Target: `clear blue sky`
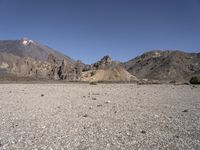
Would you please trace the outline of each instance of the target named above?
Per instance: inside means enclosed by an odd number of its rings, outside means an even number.
[[[105,55],[109,55],[115,60],[126,61],[146,51],[157,49],[176,49],[193,52],[200,52],[200,0],[0,0],[0,39],[19,39],[22,37],[26,37],[38,41],[58,50],[75,59],[79,59],[86,63],[92,63]]]

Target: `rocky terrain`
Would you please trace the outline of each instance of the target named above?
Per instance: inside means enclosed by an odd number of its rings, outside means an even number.
[[[83,71],[82,74],[81,79],[82,77],[82,81],[122,81],[126,82],[135,81],[135,82],[139,80],[138,79],[125,70],[119,62],[114,62],[109,56],[105,56],[99,61],[89,66],[89,67],[88,71]]]
[[[191,77],[200,74],[200,53],[187,53],[179,51],[150,51],[127,62],[123,63],[124,68],[129,72],[139,78],[142,79],[156,80],[163,81],[178,81],[185,82],[189,81]]]
[[[26,38],[22,38],[21,40],[14,40],[0,41],[0,80],[21,80],[25,79],[30,80],[54,80],[77,81],[91,81],[128,82],[155,83],[167,82],[168,83],[189,83],[190,79],[194,76],[200,75],[200,53],[187,53],[179,51],[150,51],[127,62],[122,63],[114,61],[108,56],[103,57],[101,60],[94,63],[90,65],[85,64],[80,61],[76,61],[69,57],[40,43]]]
[[[83,84],[71,84],[0,84],[0,150],[15,149],[62,150],[85,150],[94,149],[103,150],[107,149],[111,150],[156,149],[164,150],[169,149],[192,149],[196,150],[200,149],[200,86],[184,85],[179,86],[171,85],[148,85],[126,84],[99,84],[95,85]]]

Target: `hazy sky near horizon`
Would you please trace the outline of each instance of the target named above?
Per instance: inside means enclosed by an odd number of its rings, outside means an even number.
[[[200,0],[0,0],[0,40],[11,39],[19,39],[23,37],[27,37],[40,42],[62,52],[67,55],[75,59],[79,59],[86,63],[93,63],[105,55],[109,55],[115,60],[126,61],[146,51],[158,49],[171,49],[182,50],[190,52],[200,52]]]

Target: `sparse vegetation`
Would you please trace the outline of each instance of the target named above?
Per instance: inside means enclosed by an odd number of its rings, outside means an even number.
[[[92,81],[88,84],[93,85],[97,85],[97,82],[96,81]]]
[[[190,81],[191,84],[200,84],[200,75],[199,75],[192,77]]]

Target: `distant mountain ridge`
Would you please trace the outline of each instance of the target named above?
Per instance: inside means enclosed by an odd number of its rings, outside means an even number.
[[[173,80],[184,81],[188,81],[193,75],[200,74],[200,53],[188,53],[180,51],[172,51],[170,50],[162,51],[156,50],[158,51],[153,51],[147,52],[139,56],[124,63],[123,64],[124,68],[129,72],[139,78],[144,78],[152,80],[161,80],[168,81]]]
[[[158,50],[154,51],[150,51],[143,54],[126,62],[121,63],[113,60],[108,56],[104,56],[101,60],[94,63],[90,65],[85,64],[80,61],[76,61],[68,56],[65,55],[60,52],[46,46],[38,42],[31,40],[27,38],[23,38],[20,40],[0,40],[0,80],[16,80],[20,79],[23,80],[27,78],[32,79],[41,80],[39,79],[52,80],[82,81],[121,81],[130,82],[132,81],[137,82],[141,80],[147,81],[170,82],[180,81],[183,82],[188,82],[192,76],[200,74],[200,53],[188,53],[181,51],[176,51],[170,50],[162,51]]]

